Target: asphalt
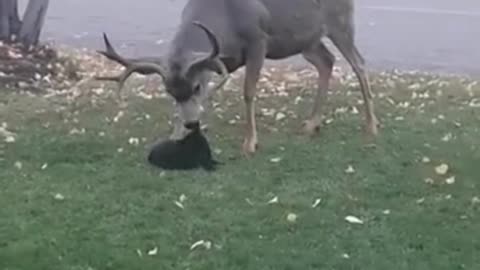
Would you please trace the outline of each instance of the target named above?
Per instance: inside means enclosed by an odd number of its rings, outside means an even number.
[[[357,41],[359,48],[367,60],[369,67],[376,69],[408,69],[447,73],[462,73],[476,76],[480,75],[480,1],[476,0],[356,0],[356,13]],[[64,44],[95,49],[103,47],[101,33],[106,32],[123,53],[131,55],[146,55],[161,54],[172,35],[179,20],[180,12],[186,0],[144,0],[140,1],[122,0],[51,0],[50,7],[42,38]],[[26,0],[19,0],[22,6]]]

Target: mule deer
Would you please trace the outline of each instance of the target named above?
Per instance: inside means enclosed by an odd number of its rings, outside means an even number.
[[[98,79],[118,81],[120,89],[128,77],[135,72],[142,74],[158,74],[162,77],[167,92],[175,99],[180,118],[175,124],[173,134],[178,134],[184,123],[200,121],[202,103],[211,91],[219,88],[225,81],[228,75],[245,65],[245,76],[243,84],[246,124],[243,146],[243,151],[246,155],[255,153],[257,146],[257,132],[255,114],[255,105],[256,87],[265,59],[281,59],[300,54],[318,70],[318,87],[310,117],[304,123],[304,130],[311,134],[318,130],[321,124],[321,111],[328,87],[335,58],[322,41],[322,37],[328,37],[350,64],[359,81],[366,115],[366,129],[369,135],[377,135],[377,124],[368,77],[364,68],[364,60],[354,43],[354,0],[189,0],[182,12],[181,22],[165,56],[129,59],[121,56],[115,51],[105,34],[106,51],[98,51],[108,58],[126,67],[125,71],[118,76],[98,78]],[[209,80],[214,73],[221,74],[223,78],[219,84],[211,88],[207,88]]]

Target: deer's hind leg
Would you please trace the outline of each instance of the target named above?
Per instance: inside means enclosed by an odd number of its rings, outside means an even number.
[[[313,106],[310,117],[304,121],[303,126],[304,132],[309,135],[312,135],[318,131],[321,125],[321,116],[322,110],[325,100],[327,97],[326,93],[329,87],[329,83],[335,61],[335,57],[320,40],[311,47],[303,52],[302,54],[305,59],[314,66],[318,73],[317,89],[314,100]]]
[[[365,61],[355,45],[354,38],[353,25],[348,26],[332,32],[329,37],[351,66],[359,81],[361,93],[363,97],[364,103],[366,122],[366,130],[369,135],[374,136],[378,135],[378,127],[379,123],[375,113],[373,97],[369,80],[365,67]]]

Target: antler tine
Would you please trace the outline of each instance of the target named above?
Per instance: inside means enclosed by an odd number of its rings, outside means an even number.
[[[96,76],[95,78],[96,80],[113,81],[117,82],[119,84],[119,88],[118,91],[122,89],[126,80],[135,72],[141,71],[144,72],[147,70],[158,74],[165,80],[165,73],[163,69],[160,65],[153,63],[142,62],[138,63],[130,63],[123,72],[116,76]]]
[[[217,39],[215,35],[210,29],[200,22],[198,21],[194,21],[193,24],[198,27],[202,29],[206,34],[212,46],[212,50],[210,54],[207,58],[212,59],[218,56],[220,52],[220,46]]]

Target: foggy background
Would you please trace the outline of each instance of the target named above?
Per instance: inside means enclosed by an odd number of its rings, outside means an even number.
[[[480,0],[356,0],[357,45],[367,60],[368,67],[378,69],[418,69],[437,72],[480,74]],[[107,32],[112,41],[121,52],[133,55],[161,54],[179,21],[180,11],[187,0],[51,0],[42,39],[60,43],[93,49],[103,48],[101,35],[103,31]],[[20,6],[24,6],[27,1],[23,0]]]

